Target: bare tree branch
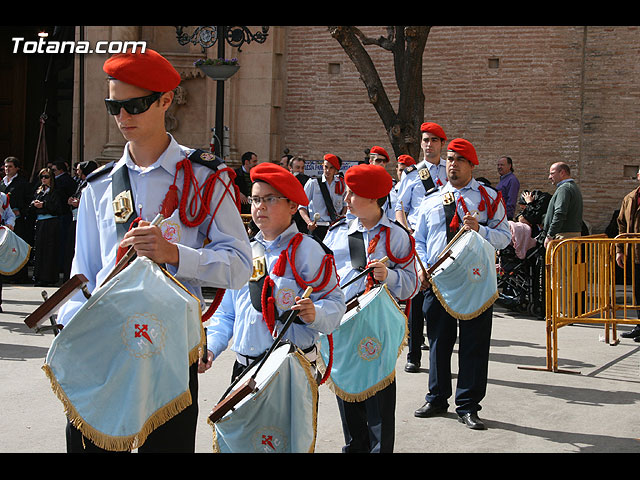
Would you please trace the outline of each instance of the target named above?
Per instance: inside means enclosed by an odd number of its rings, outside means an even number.
[[[424,118],[424,94],[422,88],[422,58],[431,26],[402,26],[386,27],[387,35],[376,38],[366,36],[359,28],[351,26],[329,26],[329,33],[337,40],[356,67],[367,90],[369,100],[373,105],[382,121],[396,155],[407,153],[417,159],[420,152],[420,139],[419,128]],[[400,94],[397,113],[393,108],[374,64],[363,45],[376,45],[391,52],[393,56],[395,79]]]

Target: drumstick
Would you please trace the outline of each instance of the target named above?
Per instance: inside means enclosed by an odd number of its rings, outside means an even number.
[[[374,270],[374,267],[369,267],[357,275],[348,282],[339,288],[343,289],[370,273]],[[384,263],[388,261],[388,257],[386,256],[379,260],[379,262]]]
[[[403,213],[404,225],[409,231],[410,229],[410,225],[409,227],[407,215],[405,209],[404,211],[404,206],[402,200],[401,202],[400,200],[402,215]]]
[[[402,201],[400,202],[401,206],[401,210],[403,215],[404,223],[405,227],[409,230],[410,230],[406,213],[404,210],[404,206]],[[422,271],[426,272],[427,271],[422,262],[419,256],[416,251],[415,255],[415,259],[416,258]]]
[[[289,315],[280,333],[270,348],[260,360],[258,367],[250,378],[230,396],[227,398],[229,394],[238,383],[250,369],[251,365],[232,382],[219,401],[209,414],[209,420],[214,423],[221,418],[244,398],[255,390],[255,379],[257,374],[273,351],[278,346],[286,331],[298,315],[298,310],[291,310]],[[312,287],[307,287],[301,298],[308,298],[312,292]]]
[[[255,378],[258,372],[264,364],[268,357],[279,344],[287,330],[299,314],[299,310],[291,310],[288,317],[283,326],[278,336],[274,342],[263,358],[260,364],[252,376]],[[313,287],[307,287],[302,295],[301,299],[305,299],[309,297],[313,290]]]
[[[135,250],[133,246],[130,246],[127,251],[122,257],[111,272],[105,279],[102,283],[101,286],[105,284],[131,262],[137,255]],[[164,221],[164,217],[159,213],[153,220],[150,225],[155,226],[160,224]]]

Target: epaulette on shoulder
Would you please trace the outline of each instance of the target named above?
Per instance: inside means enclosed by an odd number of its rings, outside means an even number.
[[[492,192],[494,197],[494,199],[498,192],[496,188],[490,185],[485,184],[480,182],[478,182],[479,184],[480,185],[485,188],[488,192]]]
[[[403,224],[396,220],[393,220],[393,224],[394,223],[400,227],[403,230],[410,236],[411,236],[411,233]]]
[[[191,162],[199,164],[207,167],[213,170],[217,170],[220,165],[224,163],[222,159],[218,157],[214,154],[210,152],[207,152],[201,149],[195,149],[188,157]]]
[[[346,216],[342,216],[338,218],[337,217],[336,221],[329,226],[328,230],[333,230],[333,229],[345,224],[346,222]]]
[[[312,239],[322,247],[326,254],[331,255],[333,255],[333,251],[328,247],[322,241],[316,237],[310,234],[304,234],[303,233],[304,237]]]
[[[408,174],[416,170],[417,166],[415,164],[408,167],[404,169],[405,174]]]
[[[116,163],[112,161],[98,168],[91,173],[86,177],[86,181],[89,182],[96,180],[96,179],[101,177],[105,174],[109,173],[113,168],[115,164]]]

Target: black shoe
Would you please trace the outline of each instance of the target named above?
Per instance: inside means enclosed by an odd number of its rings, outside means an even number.
[[[632,331],[621,333],[620,336],[624,338],[631,338],[635,339],[639,337],[640,337],[640,325],[636,325]]]
[[[476,413],[466,413],[458,417],[459,422],[464,423],[468,428],[476,430],[484,430],[487,428],[484,424],[479,418]]]
[[[446,412],[449,406],[438,406],[428,402],[424,404],[424,405],[414,412],[414,416],[422,418],[428,418]]]
[[[421,350],[425,351],[429,350],[429,348],[427,344],[426,343],[422,343],[421,348],[420,346]]]
[[[633,340],[638,343],[640,343],[640,336],[638,336],[633,339]]]
[[[404,368],[404,371],[408,373],[418,373],[420,368],[420,363],[418,362],[407,362],[407,363]]]

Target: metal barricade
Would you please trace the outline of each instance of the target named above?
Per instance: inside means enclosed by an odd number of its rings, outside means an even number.
[[[545,313],[547,347],[545,368],[526,367],[518,367],[523,369],[542,370],[566,373],[580,373],[558,369],[558,330],[564,326],[574,324],[603,324],[605,331],[604,340],[611,345],[619,344],[616,328],[618,324],[640,324],[636,313],[640,308],[636,301],[634,294],[636,282],[640,282],[640,265],[636,268],[636,261],[640,263],[640,234],[625,234],[612,239],[602,235],[596,235],[551,241],[547,247],[545,261]],[[621,269],[622,279],[616,279],[616,245],[619,245],[624,253]]]

